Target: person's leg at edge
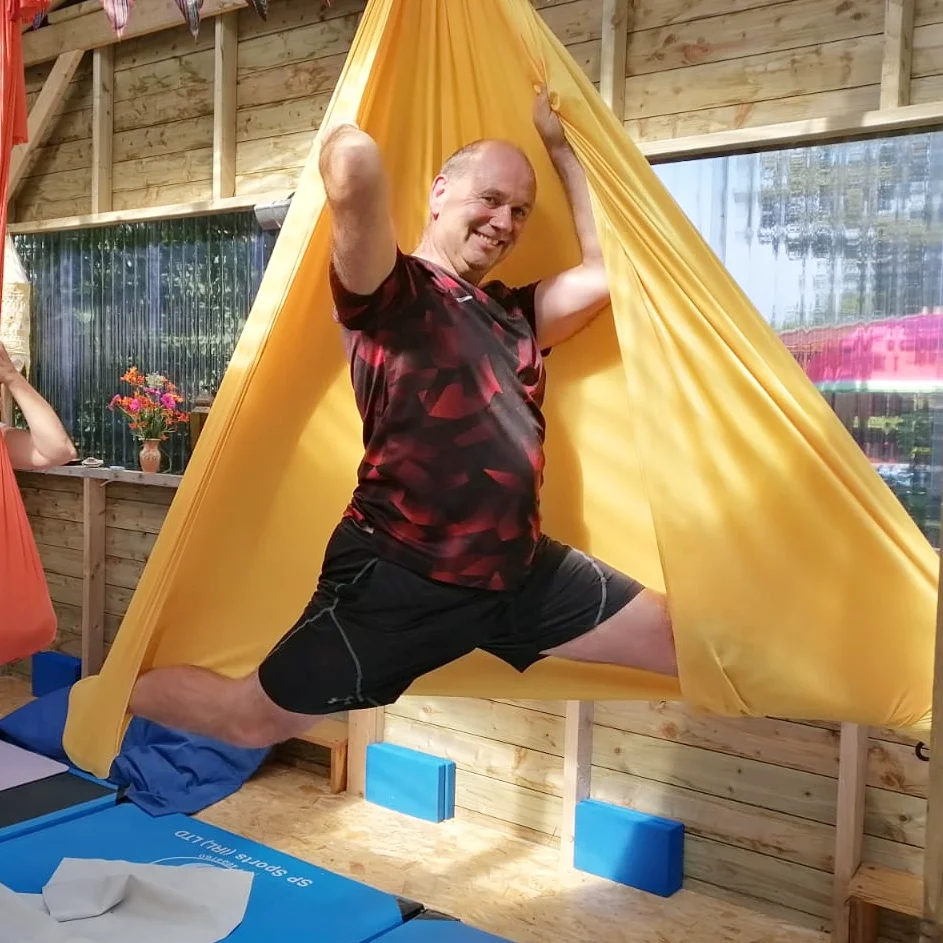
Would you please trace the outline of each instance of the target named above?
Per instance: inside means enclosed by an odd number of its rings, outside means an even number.
[[[493,594],[435,583],[392,563],[381,561],[372,546],[372,539],[349,522],[340,528],[330,546],[318,588],[298,622],[271,650],[256,672],[234,680],[201,668],[181,666],[156,669],[140,676],[131,699],[131,712],[170,727],[246,747],[267,747],[314,729],[323,714],[376,707],[394,702],[416,678],[475,649],[496,605]]]
[[[542,651],[545,655],[581,661],[629,667],[670,676],[678,676],[677,655],[666,595],[646,587],[629,602],[587,633],[572,640]]]
[[[210,738],[235,746],[252,749],[269,747],[312,730],[320,720],[317,716],[290,712],[276,705],[263,690],[257,670],[241,678],[229,678],[206,669],[193,666],[170,666],[145,672],[137,679],[129,704],[129,713],[172,729]]]
[[[644,586],[600,560],[544,536],[540,543],[534,566],[515,603],[512,627],[487,648],[522,671],[543,657],[552,656],[570,660],[634,668],[672,677],[678,676],[676,648],[666,595]]]
[[[197,666],[173,666],[157,668],[142,674],[137,680],[129,704],[130,713],[173,729],[247,748],[265,748],[311,731],[324,715],[339,709],[331,698],[347,698],[347,710],[370,704],[356,704],[359,665],[351,657],[348,634],[340,628],[354,618],[347,608],[369,590],[377,558],[350,525],[339,526],[328,544],[317,588],[300,617],[268,654],[258,669],[234,679]],[[355,633],[355,623],[347,628]]]

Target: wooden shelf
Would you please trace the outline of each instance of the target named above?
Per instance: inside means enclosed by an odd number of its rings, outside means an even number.
[[[257,205],[284,200],[290,195],[291,190],[261,192],[231,197],[152,206],[90,213],[49,219],[17,221],[7,224],[10,235],[50,232],[57,232],[132,223],[159,221],[234,212],[250,209]]]
[[[330,766],[331,793],[341,793],[346,789],[347,781],[347,749],[349,733],[348,723],[328,718],[315,724],[311,731],[296,738],[302,741],[327,748],[331,751]]]
[[[923,912],[923,880],[921,876],[895,870],[871,864],[862,864],[856,872],[849,885],[849,897],[864,904],[915,917],[921,917]]]
[[[119,482],[131,484],[150,485],[162,487],[177,488],[182,480],[182,475],[158,473],[152,474],[134,470],[113,468],[102,466],[85,466],[78,464],[31,471],[27,473],[32,474]]]

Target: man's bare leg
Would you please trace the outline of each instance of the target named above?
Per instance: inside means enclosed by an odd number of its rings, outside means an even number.
[[[630,667],[676,677],[678,668],[671,622],[665,595],[646,588],[620,610],[596,627],[582,636],[546,651],[543,654],[574,660]]]
[[[129,709],[132,714],[176,730],[204,736],[244,748],[265,748],[308,732],[317,724],[319,717],[292,713],[279,707],[271,701],[262,688],[256,672],[239,679],[231,679],[202,668],[190,666],[175,666],[155,669],[140,675],[132,692]]]

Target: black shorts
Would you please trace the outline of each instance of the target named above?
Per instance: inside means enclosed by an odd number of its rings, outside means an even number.
[[[600,561],[546,537],[541,537],[532,569],[522,585],[507,593],[466,587],[430,580],[377,555],[371,533],[347,518],[336,529],[329,542],[317,590],[299,620],[271,651],[258,670],[263,691],[279,706],[294,713],[315,714],[391,704],[418,678],[479,648],[523,671],[544,656],[540,653],[585,634],[631,601],[644,587]]]

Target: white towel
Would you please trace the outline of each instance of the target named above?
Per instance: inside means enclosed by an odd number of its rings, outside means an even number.
[[[238,869],[223,869],[210,866],[178,867],[105,860],[64,858],[40,894],[17,894],[0,884],[0,943],[193,943],[220,943],[243,921],[254,874]]]

